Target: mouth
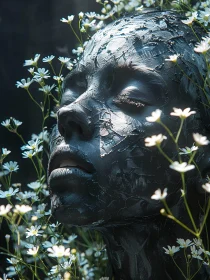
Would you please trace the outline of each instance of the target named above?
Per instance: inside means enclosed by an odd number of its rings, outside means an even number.
[[[51,172],[56,169],[63,168],[75,168],[80,169],[85,172],[88,173],[94,173],[95,169],[93,165],[87,158],[84,154],[77,150],[72,150],[67,146],[62,146],[54,151],[51,156],[49,161],[48,172],[48,176],[50,176]]]
[[[67,192],[74,189],[77,189],[86,182],[90,180],[95,172],[95,169],[93,165],[89,160],[84,154],[77,150],[72,150],[67,146],[61,146],[54,151],[51,155],[48,167],[48,182],[51,192],[54,193]]]

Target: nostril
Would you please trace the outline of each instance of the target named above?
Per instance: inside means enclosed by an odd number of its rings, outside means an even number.
[[[79,104],[75,104],[73,103],[68,106],[61,108],[58,112],[58,129],[61,135],[65,138],[71,138],[73,135],[78,136],[82,139],[86,139],[91,137],[92,133],[92,129],[91,122],[87,115],[84,111]]]
[[[58,127],[59,132],[61,136],[65,136],[65,129],[63,125],[59,124]]]
[[[81,126],[79,124],[72,121],[68,121],[68,125],[69,129],[71,132],[75,132],[76,134],[81,136],[82,134],[83,136],[83,131]]]

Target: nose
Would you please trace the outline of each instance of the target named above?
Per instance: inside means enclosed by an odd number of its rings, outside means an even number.
[[[74,135],[83,139],[88,139],[92,136],[93,132],[93,128],[91,118],[84,110],[88,110],[85,107],[85,109],[78,103],[73,103],[69,105],[61,108],[58,112],[58,129],[61,135],[65,138],[70,138]]]

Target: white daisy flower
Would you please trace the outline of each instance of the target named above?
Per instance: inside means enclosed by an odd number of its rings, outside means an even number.
[[[20,88],[28,89],[31,84],[34,80],[29,78],[26,79],[28,80],[22,79],[20,80],[22,81],[17,81],[16,84],[17,89],[18,88],[22,87]]]
[[[71,24],[71,23],[74,19],[74,15],[71,15],[70,17],[69,15],[67,19],[63,18],[59,20],[64,23]]]
[[[181,249],[178,248],[180,247],[171,246],[173,247],[169,246],[168,245],[168,249],[167,249],[163,247],[164,251],[165,249],[165,254],[170,254],[168,255],[172,256]]]
[[[151,7],[154,3],[155,5],[155,0],[144,0],[144,3],[146,7]]]
[[[49,70],[45,70],[45,68],[38,68],[37,72],[34,72],[35,75],[34,78],[35,79],[39,81],[41,79],[46,79],[50,78],[50,75]]]
[[[40,57],[40,54],[36,54],[34,58],[35,59],[25,60],[25,61],[23,65],[24,66],[37,66],[37,63]]]
[[[53,79],[57,81],[58,82],[62,82],[64,79],[63,75],[59,75],[61,76],[53,76]]]
[[[142,11],[144,7],[143,5],[140,6],[135,8],[135,11],[139,12],[143,12]]]
[[[183,173],[191,170],[195,168],[195,166],[193,165],[188,165],[187,162],[184,162],[180,163],[176,161],[172,163],[169,167],[174,170],[178,172]]]
[[[10,126],[10,119],[6,119],[6,120],[1,122],[1,125],[7,128],[8,127]]]
[[[178,238],[176,242],[180,245],[180,248],[186,248],[194,244],[193,243],[190,239],[189,241],[189,239],[185,240],[181,238]]]
[[[38,190],[41,186],[41,183],[37,181],[36,182],[32,182],[26,185],[28,186],[28,187],[34,190]]]
[[[36,224],[35,226],[31,226],[31,227],[26,229],[26,238],[30,237],[31,236],[41,236],[41,233],[43,233],[43,230],[40,230],[41,226],[42,225],[37,226]]]
[[[84,17],[84,13],[82,12],[81,11],[78,15],[80,20],[81,19]]]
[[[197,45],[194,49],[194,51],[200,53],[204,53],[204,54],[210,49],[210,45],[208,41],[209,40],[203,40],[198,44]]]
[[[165,61],[170,61],[176,63],[178,58],[180,55],[178,54],[173,54],[175,55],[170,55],[169,58],[165,59]]]
[[[185,192],[183,189],[180,189],[181,193],[181,197],[185,196],[186,193]]]
[[[195,246],[200,247],[202,246],[202,239],[200,239],[194,238],[193,241],[195,245]]]
[[[188,25],[192,25],[193,22],[197,19],[198,13],[197,12],[193,12],[192,14],[193,15],[188,18],[189,19],[184,20],[180,20],[185,24]]]
[[[8,162],[4,164],[3,165],[3,169],[4,169],[10,172],[18,172],[16,171],[20,168],[19,167],[17,162],[13,162],[11,161],[9,162]]]
[[[41,140],[37,138],[38,139],[27,141],[29,142],[25,145],[21,147],[21,150],[31,150],[35,152],[39,152],[43,150],[41,149],[40,148],[39,146],[42,142],[42,140]],[[42,148],[42,145],[41,147]]]
[[[196,113],[196,111],[190,111],[190,108],[185,108],[187,109],[182,110],[179,108],[174,108],[176,107],[173,108],[174,112],[171,112],[170,115],[175,116],[177,116],[181,118],[182,119],[184,119],[190,116],[191,115]]]
[[[180,148],[181,152],[179,153],[180,155],[185,154],[185,155],[190,154],[194,151],[198,150],[198,147],[193,145],[190,149],[190,147]]]
[[[58,60],[62,63],[64,64],[70,61],[70,58],[66,57],[59,57]]]
[[[161,188],[157,189],[153,195],[152,194],[151,199],[158,200],[162,200],[166,198],[167,194],[167,189],[166,187],[163,191],[163,193],[161,193],[161,189],[159,189]]]
[[[167,137],[161,134],[157,135],[154,135],[150,137],[145,138],[145,146],[149,147],[159,145],[163,140],[167,139]]]
[[[6,127],[7,128],[11,126],[15,127],[16,128],[22,124],[23,123],[19,121],[12,117],[9,118],[11,119],[7,119],[1,123],[1,125]]]
[[[84,49],[83,47],[78,47],[77,49],[73,49],[72,52],[72,53],[77,55],[78,56],[79,56],[83,53]]]
[[[34,73],[34,68],[30,68],[28,69],[29,73],[33,75]]]
[[[208,145],[209,143],[209,141],[206,136],[204,136],[198,133],[193,133],[193,138],[197,145],[199,146]]]
[[[38,89],[41,91],[42,91],[47,94],[51,92],[53,89],[54,88],[57,86],[54,84],[52,86],[46,85],[41,88]]]
[[[202,187],[206,192],[210,193],[210,183],[205,183],[207,184],[203,184]]]
[[[95,12],[87,12],[85,15],[90,19],[91,19],[95,18],[96,14]]]
[[[53,55],[49,55],[51,56],[48,56],[42,59],[43,62],[45,63],[49,63],[56,57]]]
[[[11,265],[16,266],[19,262],[19,260],[15,258],[10,258],[12,259],[7,258],[8,263],[13,264]]]
[[[147,117],[146,118],[147,121],[150,122],[156,122],[160,120],[160,118],[162,111],[158,109],[157,109],[151,113],[151,116]]]
[[[0,205],[0,216],[4,216],[8,213],[9,213],[12,208],[12,205],[8,204],[6,206],[4,205]]]
[[[15,195],[19,190],[19,188],[15,189],[14,190],[11,186],[9,189],[10,190],[4,191],[0,190],[0,198],[7,198]]]
[[[15,211],[15,213],[24,214],[32,210],[32,209],[33,208],[28,205],[15,205],[14,213]]]
[[[200,11],[198,20],[203,24],[206,26],[210,23],[210,8],[207,6],[204,11]],[[207,5],[209,5],[208,3]]]
[[[69,62],[67,63],[66,64],[67,69],[72,70],[74,65],[72,64],[74,63]]]
[[[38,252],[39,248],[39,246],[35,247],[33,247],[28,250],[27,253],[29,255],[36,256]]]
[[[196,245],[194,245],[190,247],[191,251],[191,253],[192,257],[200,260],[204,260],[203,259],[201,256],[201,255],[203,252],[203,250],[201,249],[197,250],[195,246]]]
[[[2,154],[4,157],[11,153],[11,151],[9,150],[6,149],[8,148],[2,148]]]
[[[31,159],[36,153],[32,150],[28,150],[30,151],[26,151],[22,153],[22,157],[25,158],[30,158]]]
[[[65,249],[65,247],[61,245],[59,246],[55,245],[51,248],[48,248],[47,251],[49,252],[48,256],[53,257],[60,258],[66,256],[64,257],[69,257],[70,255],[70,248]]]

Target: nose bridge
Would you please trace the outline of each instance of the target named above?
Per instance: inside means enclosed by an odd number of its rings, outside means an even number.
[[[70,138],[73,134],[84,139],[88,139],[92,137],[94,130],[93,117],[95,111],[97,106],[95,100],[95,96],[94,92],[96,92],[96,87],[90,87],[90,88],[75,100],[75,101],[68,105],[61,108],[58,112],[58,129],[61,135],[66,138]]]

